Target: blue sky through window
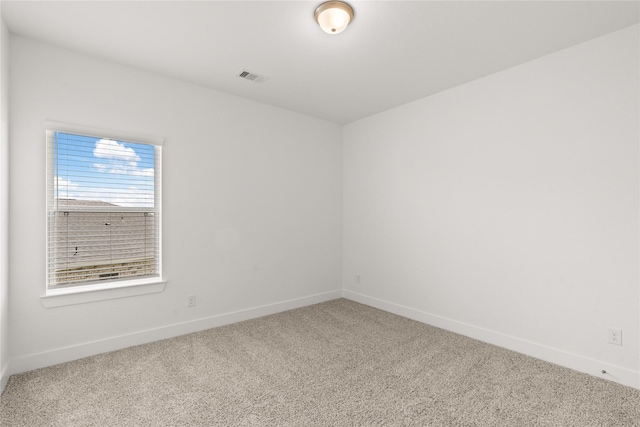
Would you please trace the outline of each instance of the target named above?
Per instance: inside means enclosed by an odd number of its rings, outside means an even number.
[[[59,132],[55,136],[54,174],[56,185],[56,198],[90,201],[99,201],[125,207],[154,207],[154,146],[143,144],[118,141],[111,139],[91,137]]]

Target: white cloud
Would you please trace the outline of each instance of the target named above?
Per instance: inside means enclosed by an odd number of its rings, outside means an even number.
[[[56,189],[57,193],[56,198],[63,199],[74,198],[73,192],[79,188],[78,184],[60,177],[56,177]]]
[[[154,177],[154,168],[139,169],[136,164],[125,164],[114,162],[110,162],[106,164],[94,163],[93,166],[96,170],[103,173],[116,174],[129,175],[141,177]]]
[[[127,147],[113,140],[102,139],[97,141],[93,153],[96,158],[105,159],[100,163],[94,163],[93,166],[97,171],[104,173],[136,176],[141,177],[154,177],[154,168],[148,168],[141,169],[137,164],[141,159],[137,154],[133,148]]]
[[[104,139],[99,139],[96,143],[93,153],[95,157],[100,158],[130,162],[137,166],[137,162],[140,161],[140,157],[136,154],[135,150],[129,147],[126,147],[114,140]]]
[[[81,178],[77,178],[75,182],[73,177],[69,180],[56,176],[58,186],[56,197],[63,199],[70,199],[90,201],[101,201],[124,207],[140,207],[145,208],[154,206],[154,168],[140,167],[138,163],[143,161],[133,148],[127,147],[117,141],[103,139],[96,141],[93,153],[95,160],[93,170],[84,172]]]
[[[77,189],[78,185],[70,180],[66,180],[66,179],[60,177],[56,177],[57,183],[58,188]]]
[[[147,169],[138,169],[134,170],[131,174],[135,176],[150,177],[154,177],[154,170],[153,168],[149,168]]]

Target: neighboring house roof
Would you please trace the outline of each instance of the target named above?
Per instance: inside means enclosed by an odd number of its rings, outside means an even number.
[[[58,207],[92,207],[109,206],[114,207],[119,206],[108,202],[92,200],[63,199],[59,198],[55,200],[57,201]]]

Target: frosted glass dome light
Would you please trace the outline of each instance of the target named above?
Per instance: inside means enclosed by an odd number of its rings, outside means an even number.
[[[338,34],[344,31],[353,18],[354,15],[353,10],[348,4],[340,1],[329,1],[321,4],[315,11],[315,18],[322,30],[329,34]]]

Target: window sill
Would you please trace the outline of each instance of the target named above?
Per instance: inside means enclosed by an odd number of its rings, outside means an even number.
[[[68,288],[51,291],[47,291],[47,294],[40,297],[43,305],[47,308],[51,308],[70,305],[87,303],[99,301],[163,292],[167,282],[157,278],[150,281],[146,281],[128,282],[117,287],[113,286],[106,288],[93,287],[89,286],[84,287]]]

